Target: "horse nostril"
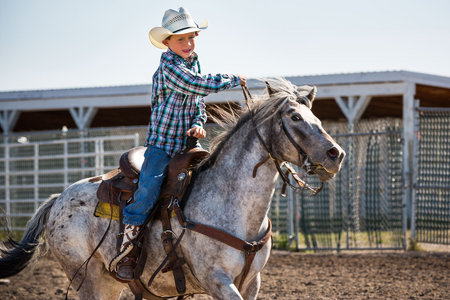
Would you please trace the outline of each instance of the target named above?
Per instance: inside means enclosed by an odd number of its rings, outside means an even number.
[[[328,157],[332,160],[336,160],[337,156],[338,158],[339,151],[334,147],[327,151],[327,153]]]

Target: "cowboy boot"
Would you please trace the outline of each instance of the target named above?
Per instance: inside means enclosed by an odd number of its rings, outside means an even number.
[[[142,227],[137,225],[132,225],[126,224],[124,229],[123,238],[119,253],[110,263],[110,271],[115,271],[118,279],[130,281],[134,279],[134,271],[136,264],[137,259],[132,252],[134,245],[133,241],[138,235]]]

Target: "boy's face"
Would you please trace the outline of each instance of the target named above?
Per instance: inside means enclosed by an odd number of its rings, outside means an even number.
[[[169,48],[175,53],[185,59],[189,58],[194,52],[195,46],[195,38],[197,34],[196,32],[191,32],[193,33],[189,33],[178,35],[174,35],[170,36],[170,38],[164,40],[163,43],[165,45]]]

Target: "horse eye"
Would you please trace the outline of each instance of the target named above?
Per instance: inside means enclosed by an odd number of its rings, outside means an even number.
[[[298,114],[296,114],[291,117],[292,120],[298,122],[296,121],[301,121],[302,119],[300,115]]]

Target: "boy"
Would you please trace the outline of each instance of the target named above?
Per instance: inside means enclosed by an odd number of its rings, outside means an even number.
[[[206,121],[206,113],[203,97],[209,94],[245,84],[246,78],[242,76],[217,74],[200,76],[200,67],[195,49],[195,39],[199,31],[207,28],[206,20],[199,26],[195,23],[187,10],[181,7],[178,12],[170,9],[165,12],[162,22],[162,27],[155,27],[149,33],[150,40],[153,45],[162,49],[168,49],[161,57],[160,65],[153,77],[152,90],[152,110],[146,143],[147,147],[139,181],[139,186],[135,194],[134,202],[125,207],[123,220],[125,227],[122,245],[118,255],[113,260],[110,267],[111,271],[115,270],[117,277],[123,280],[133,280],[133,270],[136,265],[135,258],[129,254],[133,248],[133,239],[137,237],[143,223],[151,212],[157,201],[161,186],[164,180],[170,159],[185,146],[186,135],[198,138],[205,138],[206,132],[203,127]]]

